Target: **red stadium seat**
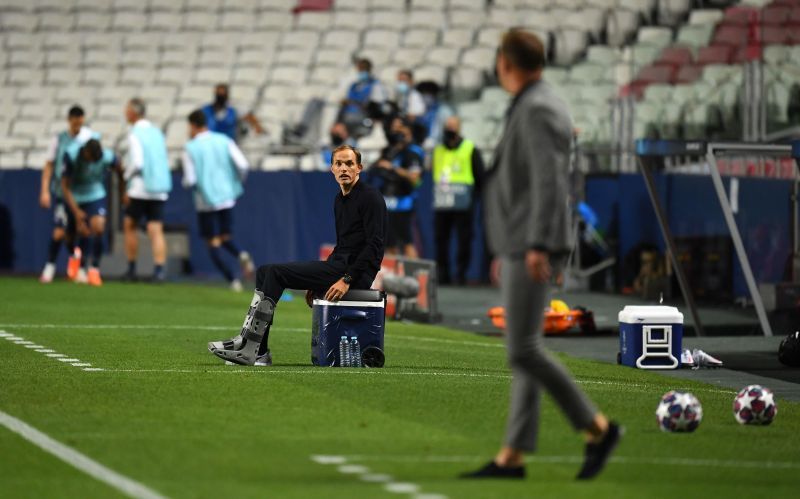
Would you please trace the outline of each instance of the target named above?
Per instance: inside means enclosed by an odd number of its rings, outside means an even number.
[[[752,22],[756,22],[759,20],[760,10],[754,7],[741,6],[737,7],[732,7],[726,10],[721,24],[746,26]]]
[[[789,24],[794,25],[800,25],[800,6],[797,6],[791,10],[789,17],[787,21]]]
[[[789,43],[790,39],[790,34],[791,28],[787,28],[779,26],[765,26],[761,31],[760,41],[764,45],[783,45]]]
[[[739,46],[747,44],[749,36],[749,28],[745,26],[721,25],[717,29],[714,35],[712,44],[717,45],[726,45]]]
[[[735,50],[729,45],[713,45],[711,46],[700,48],[697,55],[696,61],[699,65],[716,64],[729,64]]]
[[[693,54],[690,48],[684,47],[666,47],[661,53],[657,61],[657,64],[662,65],[671,65],[678,66],[693,63]]]
[[[670,83],[672,80],[676,72],[675,66],[669,65],[651,65],[641,69],[637,77],[638,81],[650,83]]]
[[[737,48],[733,56],[732,63],[735,64],[741,64],[749,62],[753,60],[759,60],[762,56],[762,47],[759,45],[746,45]]]
[[[678,72],[675,76],[673,83],[678,84],[684,84],[693,82],[699,79],[702,75],[703,68],[699,65],[687,65],[681,67]]]
[[[789,18],[792,11],[789,7],[783,6],[773,6],[771,5],[762,9],[761,20],[762,25],[781,25],[788,21]]]

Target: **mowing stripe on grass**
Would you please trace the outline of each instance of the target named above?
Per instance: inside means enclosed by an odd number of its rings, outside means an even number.
[[[673,458],[612,456],[609,462],[629,465],[632,464],[655,465],[721,468],[774,469],[800,469],[800,462],[784,461],[721,460],[717,459],[687,458]],[[460,456],[456,455],[448,456],[440,456],[430,455],[426,456],[404,455],[347,455],[342,457],[347,460],[357,462],[380,461],[405,462],[459,462],[470,463],[484,460],[486,456]],[[583,462],[583,456],[552,455],[534,456],[525,457],[529,462],[551,464],[565,463],[570,464],[579,464]]]
[[[345,375],[411,376],[447,377],[486,378],[504,380],[510,380],[513,376],[502,374],[492,374],[457,372],[417,371],[397,371],[390,369],[334,369],[322,368],[298,369],[261,368],[256,367],[252,368],[210,369],[206,368],[198,369],[97,369],[106,373],[167,373],[190,374],[254,374],[258,375],[289,374],[332,375],[336,376]],[[660,386],[636,383],[605,381],[577,378],[576,383],[587,385],[602,386],[650,391],[664,388]],[[725,394],[736,394],[738,391],[697,387],[685,388],[679,387],[674,389],[702,393]]]
[[[74,449],[59,442],[22,421],[0,410],[0,424],[46,452],[58,458],[68,464],[130,497],[138,499],[165,499],[163,495],[132,479],[118,473],[106,467]]]
[[[41,324],[19,323],[9,323],[7,324],[0,324],[0,327],[11,329],[34,329],[38,328],[43,329],[121,329],[144,330],[162,329],[173,330],[207,330],[214,331],[218,330],[239,331],[236,325],[219,326],[197,325],[167,325],[155,324],[151,325],[143,324]],[[311,328],[298,328],[274,327],[273,329],[277,331],[308,332]]]
[[[398,494],[409,494],[414,499],[447,499],[446,496],[439,494],[430,494],[420,493],[420,486],[413,483],[395,481],[390,475],[382,474],[374,474],[366,466],[349,464],[346,456],[326,455],[313,455],[309,458],[318,464],[327,465],[337,465],[337,471],[343,474],[350,475],[356,475],[363,481],[370,483],[382,483],[385,491]]]

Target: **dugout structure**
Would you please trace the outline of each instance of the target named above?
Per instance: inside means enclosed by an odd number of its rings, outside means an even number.
[[[657,193],[654,172],[659,169],[693,168],[690,173],[710,176],[733,244],[736,258],[740,266],[763,336],[769,336],[773,334],[761,294],[745,250],[741,234],[737,225],[730,199],[724,185],[721,170],[732,175],[750,175],[792,179],[793,183],[791,199],[791,245],[792,279],[795,283],[800,276],[800,239],[797,214],[798,202],[798,183],[796,172],[800,155],[800,141],[783,144],[658,140],[642,139],[636,142],[636,157],[669,254],[674,271],[698,336],[703,336],[703,330],[694,296],[679,258],[674,238]],[[750,163],[745,162],[744,172],[730,168],[731,158],[751,158]],[[790,173],[786,172],[787,165]]]

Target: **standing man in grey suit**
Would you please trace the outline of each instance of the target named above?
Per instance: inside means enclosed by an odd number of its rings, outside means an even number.
[[[568,204],[568,177],[572,131],[572,124],[565,104],[541,78],[545,54],[543,46],[536,34],[513,28],[503,36],[497,55],[496,67],[500,84],[515,97],[508,110],[505,131],[497,147],[493,164],[487,175],[485,202],[488,239],[493,253],[499,257],[502,298],[506,309],[508,358],[512,370],[511,403],[504,445],[493,460],[479,470],[461,476],[465,478],[521,478],[525,477],[524,454],[535,450],[537,444],[541,389],[546,390],[565,414],[575,429],[586,433],[585,463],[576,478],[590,479],[600,472],[622,435],[622,428],[605,417],[579,388],[566,369],[546,352],[542,343],[542,324],[549,283],[560,275],[563,261],[570,248],[570,210]]]

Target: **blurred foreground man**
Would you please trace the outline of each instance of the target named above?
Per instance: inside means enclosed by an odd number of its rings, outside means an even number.
[[[506,309],[508,358],[513,373],[510,408],[504,445],[493,460],[477,471],[464,474],[463,478],[521,478],[525,477],[524,454],[537,449],[541,391],[546,390],[576,430],[582,431],[586,438],[585,459],[577,479],[590,479],[600,472],[622,436],[622,428],[605,417],[580,389],[565,368],[545,351],[542,341],[542,322],[550,281],[558,278],[570,246],[570,211],[568,205],[568,174],[572,128],[566,105],[541,78],[546,55],[542,43],[534,34],[513,28],[503,36],[495,65],[500,83],[514,98],[507,112],[507,123],[487,179],[485,198],[488,239],[494,254],[499,256],[502,298]]]
[[[460,119],[453,116],[446,120],[443,142],[434,149],[433,156],[434,204],[434,226],[438,280],[439,284],[446,285],[451,284],[450,263],[450,246],[451,236],[455,232],[457,236],[457,248],[455,284],[462,285],[466,283],[466,274],[469,266],[471,255],[474,204],[482,185],[484,170],[484,165],[480,151],[471,140],[464,138],[460,135]]]
[[[40,276],[40,283],[51,283],[55,274],[57,257],[63,241],[67,242],[66,246],[70,254],[68,265],[67,274],[70,279],[75,279],[79,269],[81,257],[78,245],[73,248],[75,227],[70,212],[63,199],[62,184],[61,180],[64,169],[64,159],[66,151],[75,144],[82,145],[92,138],[99,138],[99,135],[84,125],[85,119],[85,113],[82,107],[76,105],[70,108],[67,116],[68,128],[55,136],[48,149],[47,159],[42,171],[40,193],[40,206],[45,209],[50,209],[54,205],[53,231],[49,245],[47,262]]]
[[[351,289],[369,289],[380,267],[384,254],[387,220],[386,206],[380,192],[359,179],[362,170],[361,153],[351,146],[343,145],[333,151],[331,171],[341,189],[334,202],[334,212],[336,232],[336,246],[327,261],[298,262],[260,266],[257,272],[255,292],[239,335],[225,341],[209,342],[208,350],[223,360],[242,365],[271,366],[272,359],[268,346],[269,331],[277,302],[285,289],[307,290],[306,301],[311,306],[314,295],[319,294],[329,301],[338,301]]]
[[[195,192],[195,204],[198,215],[200,235],[207,243],[212,261],[229,283],[232,291],[242,291],[242,284],[240,280],[222,259],[221,251],[225,250],[238,260],[244,277],[250,279],[254,273],[254,265],[250,254],[239,247],[232,238],[233,220],[233,210],[237,199],[244,193],[243,184],[249,168],[249,163],[233,140],[223,134],[210,131],[207,126],[206,117],[202,110],[196,110],[188,116],[189,135],[191,140],[187,143],[183,158],[183,184],[185,188],[192,188]]]
[[[151,242],[154,265],[153,282],[162,282],[166,279],[164,267],[167,251],[163,228],[163,218],[164,206],[172,187],[172,181],[165,139],[162,131],[145,118],[146,107],[144,102],[137,97],[129,101],[125,110],[126,121],[131,125],[128,137],[129,159],[125,163],[124,176],[126,191],[123,195],[123,202],[125,206],[124,229],[126,255],[129,262],[125,280],[136,280],[136,262],[138,254],[137,226],[143,218],[146,224],[146,230]]]

